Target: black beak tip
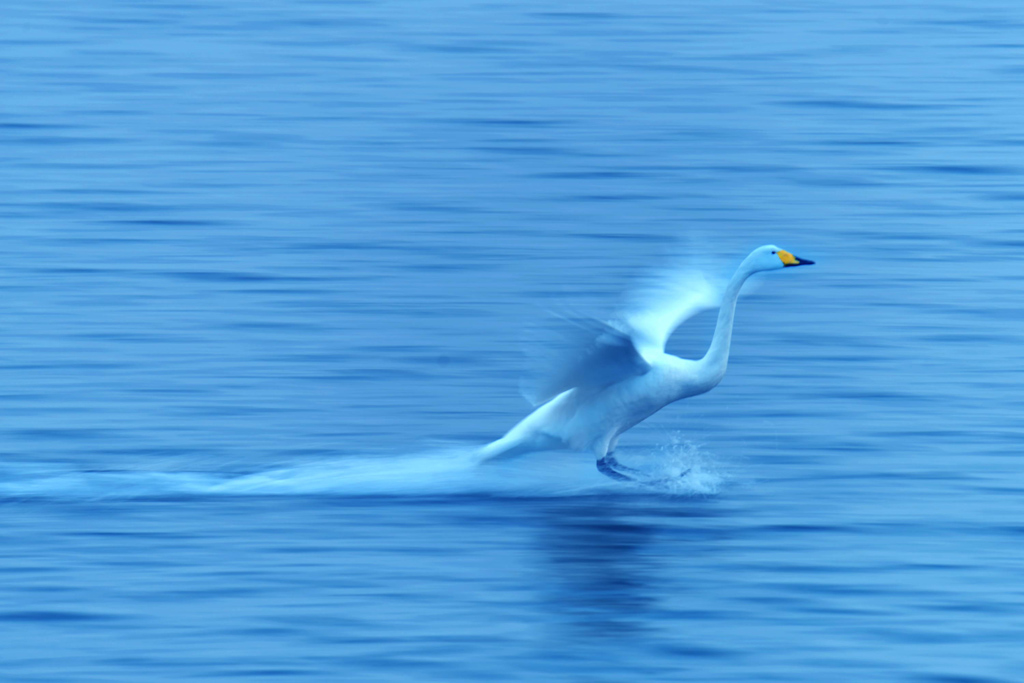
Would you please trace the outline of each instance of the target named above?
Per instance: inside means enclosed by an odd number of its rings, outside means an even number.
[[[797,257],[797,265],[812,265],[816,263],[814,261]]]

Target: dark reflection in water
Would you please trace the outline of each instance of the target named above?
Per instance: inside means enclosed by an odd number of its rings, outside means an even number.
[[[666,505],[645,503],[615,498],[586,498],[545,504],[538,530],[538,558],[542,561],[546,580],[542,593],[558,642],[569,642],[593,648],[620,648],[641,649],[656,647],[697,652],[700,648],[665,641],[666,626],[673,630],[672,641],[685,641],[683,630],[694,627],[672,618],[664,596],[671,594],[676,604],[689,602],[686,575],[720,552],[719,543],[727,536],[719,524],[707,525],[716,516],[703,501],[676,499]],[[681,567],[669,558],[678,558],[680,549],[690,560]],[[699,613],[696,605],[685,614],[687,618]]]
[[[629,522],[616,500],[585,500],[554,503],[543,510],[543,525],[539,531],[540,557],[547,562],[546,574],[549,579],[543,592],[547,608],[551,610],[553,622],[569,632],[560,635],[576,638],[619,640],[650,632],[648,613],[654,603],[659,589],[653,580],[657,570],[648,551],[653,531],[646,524]]]

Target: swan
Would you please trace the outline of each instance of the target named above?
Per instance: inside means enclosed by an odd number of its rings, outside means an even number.
[[[665,352],[665,344],[675,328],[698,311],[711,306],[709,301],[690,300],[668,313],[648,309],[617,323],[577,322],[588,343],[537,390],[538,407],[501,437],[480,449],[477,461],[483,463],[537,451],[564,449],[592,452],[600,472],[616,480],[636,480],[636,471],[617,462],[613,454],[620,435],[672,402],[707,392],[719,384],[726,373],[736,305],[742,285],[753,273],[814,264],[772,244],[756,248],[742,261],[725,288],[712,341],[705,355],[699,360],[684,359]]]

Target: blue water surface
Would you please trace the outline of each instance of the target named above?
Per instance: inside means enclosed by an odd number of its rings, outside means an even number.
[[[0,667],[4,681],[702,681],[1011,683],[1024,677],[1024,537],[1022,248],[1024,244],[1024,9],[1017,2],[639,2],[226,0],[162,2],[7,0],[0,23],[0,540]],[[690,471],[675,487],[637,487],[603,478],[587,454],[544,453],[481,470],[469,465],[474,447],[500,436],[529,409],[517,390],[532,325],[553,308],[608,316],[646,273],[697,261],[727,271],[762,243],[775,243],[818,264],[761,276],[740,302],[728,376],[715,391],[666,409],[622,437],[621,459]],[[671,340],[670,351],[699,357],[709,341],[715,314],[703,313]]]

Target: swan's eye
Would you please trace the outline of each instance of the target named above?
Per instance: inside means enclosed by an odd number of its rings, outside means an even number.
[[[777,251],[773,250],[772,253],[773,255],[777,254]]]

